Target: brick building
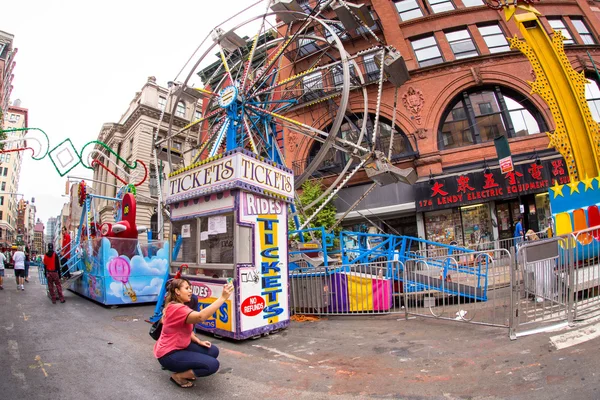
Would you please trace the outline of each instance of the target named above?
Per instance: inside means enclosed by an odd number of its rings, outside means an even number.
[[[520,36],[514,21],[505,22],[503,12],[488,9],[482,0],[366,0],[376,22],[373,29],[386,43],[401,51],[412,78],[399,88],[396,127],[401,144],[392,156],[395,164],[405,168],[411,166],[418,170],[419,180],[414,186],[397,184],[377,188],[345,218],[344,226],[354,228],[370,219],[385,231],[468,245],[512,236],[514,220],[522,213],[527,227],[539,232],[547,227],[550,214],[547,191],[555,179],[563,183],[568,179],[561,156],[548,146],[547,132],[553,130],[553,120],[547,104],[537,95],[532,95],[528,81],[536,80],[530,64],[518,50],[510,50],[506,37]],[[585,73],[590,80],[585,93],[593,115],[600,122],[600,92],[593,62],[600,63],[600,8],[588,0],[536,1],[535,6],[542,14],[541,20],[548,33],[560,29],[566,37],[565,51],[574,68]],[[286,135],[286,159],[296,170],[314,155],[320,143],[288,141],[294,135]],[[363,173],[339,193],[335,204],[340,215],[364,193],[371,183]],[[507,175],[500,174],[493,138],[503,134],[508,138],[515,163],[515,173]],[[389,83],[384,83],[380,131],[390,131],[394,99],[394,87]],[[335,176],[343,162],[343,154],[334,152],[317,174],[327,180]],[[342,36],[347,51],[353,53],[368,46],[359,35]],[[374,113],[376,80],[372,80],[369,111]],[[368,66],[375,63],[365,57],[360,67],[367,76],[374,70]],[[310,121],[308,114],[297,118],[302,121]],[[316,104],[309,113],[318,112]]]

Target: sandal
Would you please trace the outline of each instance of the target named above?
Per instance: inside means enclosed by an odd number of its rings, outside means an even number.
[[[171,381],[175,384],[181,388],[190,388],[195,386],[193,382],[187,381],[186,382],[188,383],[184,384],[181,384],[176,381],[173,377],[170,377],[170,381]]]

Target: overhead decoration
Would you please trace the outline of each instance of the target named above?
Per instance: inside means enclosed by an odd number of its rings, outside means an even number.
[[[83,180],[79,183],[78,188],[78,200],[79,206],[83,206],[84,203],[86,198],[87,192],[86,184],[84,180]]]
[[[0,149],[0,154],[30,150],[32,154],[32,159],[39,161],[48,156],[61,178],[81,163],[86,169],[92,169],[97,165],[104,169],[125,185],[134,182],[134,186],[139,186],[146,181],[148,174],[147,167],[142,161],[136,160],[132,165],[111,149],[107,144],[96,140],[86,143],[78,153],[70,139],[66,139],[50,150],[48,135],[40,128],[11,128],[0,131],[7,134],[7,139],[0,140],[0,144],[5,144],[4,149]],[[83,158],[84,150],[91,145],[95,145],[94,149],[89,152],[86,163]],[[114,171],[107,165],[113,163]],[[138,169],[138,163],[143,167]]]

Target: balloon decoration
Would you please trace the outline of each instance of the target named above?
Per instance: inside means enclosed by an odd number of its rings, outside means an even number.
[[[123,294],[129,296],[133,302],[137,301],[137,296],[131,285],[129,282],[129,278],[131,271],[129,260],[125,257],[120,256],[112,259],[108,264],[108,270],[110,275],[114,280],[123,284]]]

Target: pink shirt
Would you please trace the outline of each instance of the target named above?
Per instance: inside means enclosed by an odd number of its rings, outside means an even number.
[[[154,354],[156,358],[160,358],[173,351],[187,348],[191,342],[191,336],[193,328],[193,324],[189,324],[185,322],[188,315],[193,311],[186,305],[179,303],[170,303],[164,311],[162,332],[159,339],[154,346]]]

